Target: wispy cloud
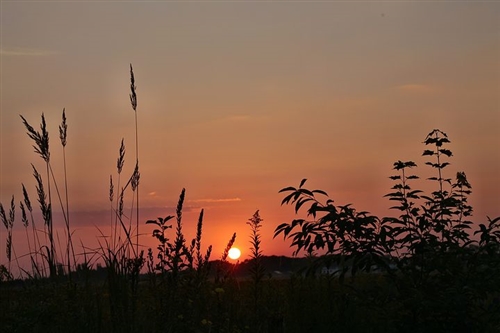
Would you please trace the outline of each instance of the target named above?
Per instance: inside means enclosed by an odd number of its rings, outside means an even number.
[[[241,198],[235,197],[237,198],[223,198],[215,199],[211,198],[201,199],[189,200],[192,202],[199,203],[203,202],[206,203],[218,203],[233,202],[237,202],[241,201]]]
[[[225,119],[225,120],[232,121],[246,121],[250,119],[250,116],[248,115],[232,115],[226,118]]]
[[[405,92],[410,93],[428,93],[436,91],[436,87],[431,85],[425,84],[411,83],[409,84],[405,84],[396,86],[395,89]]]
[[[4,47],[0,49],[0,55],[3,56],[25,56],[38,57],[49,56],[58,54],[58,52],[40,49],[27,48],[11,47]]]

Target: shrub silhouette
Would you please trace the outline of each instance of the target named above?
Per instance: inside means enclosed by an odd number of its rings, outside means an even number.
[[[306,178],[302,180],[298,188],[288,186],[280,191],[287,194],[281,203],[293,205],[297,214],[302,207],[307,207],[307,216],[313,220],[297,219],[280,225],[276,228],[274,237],[281,235],[290,240],[295,255],[302,251],[309,253],[321,252],[325,254],[317,259],[311,268],[313,272],[322,265],[329,265],[332,260],[338,265],[340,282],[344,283],[345,274],[350,273],[352,282],[358,272],[369,272],[375,269],[384,272],[388,282],[396,291],[400,313],[399,328],[412,331],[429,330],[455,330],[481,331],[499,328],[500,318],[497,311],[499,298],[498,288],[500,268],[499,262],[500,218],[488,219],[488,226],[481,224],[475,234],[480,234],[480,241],[473,240],[470,230],[473,223],[468,219],[472,213],[472,208],[466,200],[472,189],[464,172],[457,172],[454,182],[445,176],[445,169],[450,163],[446,161],[453,153],[445,147],[450,142],[445,132],[435,129],[426,136],[424,144],[433,148],[424,150],[423,155],[435,159],[425,163],[436,171],[436,175],[427,179],[436,185],[436,189],[427,195],[410,185],[420,177],[409,172],[418,165],[412,161],[396,161],[393,168],[399,173],[389,178],[397,182],[386,196],[396,204],[390,208],[401,213],[398,217],[379,218],[364,211],[358,211],[350,205],[336,206],[324,191],[304,189]],[[487,317],[491,320],[486,323],[477,319]],[[319,200],[320,196],[327,198],[323,201]]]

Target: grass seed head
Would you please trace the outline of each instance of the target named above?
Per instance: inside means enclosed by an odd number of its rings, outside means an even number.
[[[136,111],[137,105],[137,98],[136,91],[135,80],[132,66],[130,63],[130,70],[131,82],[130,89],[131,87],[130,99],[133,110]]]
[[[41,123],[40,127],[41,129],[41,133],[35,130],[27,121],[22,115],[20,116],[28,132],[28,136],[35,142],[34,148],[36,153],[39,154],[46,163],[50,162],[49,141],[49,135],[46,126],[45,118],[43,112],[41,118]]]
[[[25,204],[28,211],[32,212],[32,208],[28,193],[27,192],[27,191],[24,184],[22,184],[23,193],[24,201]]]
[[[62,122],[60,126],[59,127],[60,138],[62,146],[65,147],[67,142],[67,126],[65,112],[65,108],[63,109],[62,118]]]
[[[1,202],[0,205],[0,217],[6,229],[8,229],[8,225],[9,226],[5,211],[3,206]]]

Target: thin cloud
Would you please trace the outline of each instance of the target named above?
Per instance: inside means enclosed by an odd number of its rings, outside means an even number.
[[[214,199],[210,198],[202,199],[189,200],[192,202],[199,203],[203,202],[204,203],[216,203],[235,202],[240,202],[241,200],[242,199],[237,197],[235,198],[226,198]]]
[[[75,211],[71,212],[71,227],[75,228],[94,227],[105,228],[110,225],[110,210],[102,209],[103,210]],[[140,207],[141,218],[144,222],[151,219],[155,219],[158,217],[164,217],[168,215],[175,215],[176,211],[176,206],[165,206],[161,207]],[[58,211],[53,212],[56,227],[60,227],[64,226],[60,223],[64,220],[62,213]],[[200,208],[194,205],[185,205],[183,208],[183,213],[188,213],[192,212],[199,213]],[[127,207],[122,218],[125,225],[128,225],[133,217],[130,216],[130,211]],[[40,219],[43,217],[37,211],[35,218]],[[112,218],[114,222],[114,214]]]
[[[396,89],[404,92],[413,93],[426,93],[433,92],[437,89],[431,85],[411,83],[413,84],[409,84],[399,85],[395,87]]]
[[[250,119],[250,116],[248,115],[232,115],[226,118],[225,119],[229,121],[246,121]]]
[[[0,55],[5,56],[23,56],[38,57],[49,56],[58,54],[57,52],[46,50],[41,49],[23,48],[12,47],[10,48],[4,48],[0,49]]]

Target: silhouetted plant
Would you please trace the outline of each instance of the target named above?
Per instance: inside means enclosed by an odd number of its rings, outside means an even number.
[[[259,215],[258,209],[246,224],[250,226],[251,232],[250,239],[251,249],[250,247],[252,262],[252,266],[250,269],[251,276],[253,281],[255,285],[258,285],[264,276],[265,274],[265,269],[262,265],[261,259],[262,257],[260,228],[262,227],[262,223],[263,219]]]
[[[124,139],[122,138],[119,151],[119,156],[117,160],[117,171],[118,177],[117,184],[117,188],[120,189],[121,172],[122,172],[125,160],[125,152],[126,152],[124,143]],[[118,221],[118,214],[112,212],[111,217],[111,226],[110,230],[111,244],[115,247],[117,240],[117,231],[122,229],[118,227],[117,223]],[[114,192],[113,179],[110,174],[110,192],[109,197],[111,204],[111,210],[113,210]],[[115,212],[119,211],[119,206],[120,198],[124,192],[122,190],[121,194],[117,192],[116,204],[116,208]]]
[[[290,187],[284,188],[279,192],[291,192],[283,199],[282,204],[294,204],[296,214],[306,202],[310,204],[307,214],[314,220],[296,219],[289,223],[283,223],[276,228],[274,237],[283,234],[284,238],[292,238],[291,246],[295,247],[294,256],[303,250],[308,253],[321,252],[332,256],[340,268],[340,274],[341,280],[349,272],[354,276],[359,268],[369,271],[376,264],[383,262],[384,249],[378,241],[378,232],[381,228],[379,219],[365,211],[357,212],[350,204],[342,206],[335,206],[333,200],[329,199],[322,203],[317,197],[319,195],[327,197],[327,193],[321,190],[309,190],[302,187],[307,179],[303,179],[298,188]],[[316,266],[322,265],[326,257],[321,257]]]
[[[139,242],[139,211],[140,213],[139,204],[139,153],[138,132],[137,109],[137,97],[136,92],[135,79],[132,64],[130,64],[130,72],[131,82],[130,86],[131,90],[130,97],[131,105],[134,111],[135,127],[135,132],[136,154],[136,166],[134,172],[132,176],[133,182],[132,184],[133,190],[136,196],[136,251],[138,254]]]
[[[24,205],[28,210],[30,214],[30,218],[32,229],[32,233],[34,250],[32,253],[30,249],[30,258],[32,265],[34,269],[31,275],[38,278],[43,276],[43,274],[46,270],[44,261],[39,262],[39,250],[41,247],[41,245],[33,214],[33,210],[29,196],[24,184],[22,184],[23,197]]]
[[[70,228],[70,215],[69,208],[68,185],[67,178],[66,155],[67,133],[67,121],[64,107],[62,114],[62,119],[61,124],[59,128],[60,139],[63,150],[63,162],[64,176],[65,198],[65,210],[63,210],[63,214],[65,211],[65,222],[67,238],[66,250],[67,262],[67,269],[69,278],[71,279],[71,256],[73,259],[74,268],[76,269],[76,258],[72,240],[72,232]]]
[[[43,189],[42,180],[37,170],[33,166],[35,178],[38,184],[37,192],[39,196],[39,200],[44,218],[48,238],[50,247],[46,256],[49,266],[50,276],[55,278],[56,272],[56,256],[54,240],[52,215],[51,192],[49,173],[50,163],[49,136],[46,125],[44,114],[42,113],[40,126],[41,132],[36,131],[27,121],[23,116],[20,116],[28,132],[27,133],[30,138],[35,142],[34,148],[35,152],[43,159],[46,165],[46,169],[48,196],[48,202],[46,202],[45,193]],[[43,194],[43,200],[40,199]]]
[[[47,200],[47,196],[43,186],[43,182],[41,176],[38,172],[34,165],[32,164],[33,171],[33,175],[37,183],[36,188],[38,196],[38,201],[40,206],[40,210],[43,218],[45,227],[47,231],[45,234],[49,241],[50,249],[48,246],[44,245],[40,248],[41,256],[45,258],[49,268],[49,273],[51,277],[55,277],[56,273],[56,266],[55,251],[53,233],[50,227],[52,224],[52,214],[51,203]],[[41,250],[44,249],[45,253]]]
[[[212,245],[208,246],[206,253],[203,255],[201,251],[202,233],[204,211],[202,209],[197,222],[196,235],[188,245],[183,229],[182,211],[185,198],[185,189],[182,189],[176,209],[176,216],[159,217],[155,220],[148,220],[145,224],[151,224],[155,227],[152,232],[152,236],[158,240],[156,262],[151,248],[148,252],[148,269],[150,280],[150,286],[153,290],[159,320],[156,325],[158,330],[181,331],[191,331],[198,327],[201,320],[205,320],[203,325],[207,325],[209,316],[208,307],[210,295],[213,291],[219,300],[221,290],[229,272],[220,268],[221,263],[217,264],[214,285],[209,284],[210,260]],[[212,316],[219,318],[221,304],[216,300],[216,313]],[[229,249],[235,241],[235,233],[228,245]],[[226,262],[227,248],[222,257],[222,261]],[[171,222],[175,217],[175,229]],[[172,239],[168,234],[172,228]],[[220,321],[214,319],[214,325]]]
[[[163,273],[169,272],[176,279],[181,271],[187,269],[191,271],[195,270],[199,272],[206,271],[213,246],[209,246],[205,255],[201,254],[201,246],[204,210],[201,210],[198,220],[195,238],[191,241],[190,246],[187,246],[185,237],[183,231],[182,212],[185,195],[185,189],[182,189],[176,209],[176,214],[175,239],[170,240],[167,234],[168,230],[174,227],[168,222],[174,218],[174,216],[159,217],[157,220],[148,220],[145,224],[153,224],[157,226],[152,232],[152,236],[159,241],[157,248],[158,252],[157,257],[160,261],[155,265],[149,265],[156,271]]]
[[[298,188],[286,187],[279,192],[288,192],[281,204],[294,204],[296,214],[306,202],[309,206],[307,213],[313,220],[296,219],[289,223],[283,223],[276,228],[275,237],[281,234],[292,241],[291,246],[295,248],[294,255],[304,250],[308,253],[320,252],[326,254],[316,261],[322,265],[333,258],[339,264],[341,282],[348,267],[353,277],[358,270],[368,272],[373,268],[382,269],[393,286],[397,288],[399,301],[405,308],[401,314],[400,330],[422,330],[465,329],[475,331],[498,325],[500,316],[493,316],[491,298],[486,302],[479,295],[490,295],[495,288],[491,281],[498,281],[497,275],[500,271],[499,253],[500,217],[492,220],[488,216],[489,226],[481,224],[475,234],[481,234],[481,241],[475,242],[467,231],[473,223],[467,219],[471,216],[472,208],[467,202],[471,187],[464,172],[458,172],[455,182],[444,176],[444,169],[450,164],[445,159],[452,156],[452,151],[443,147],[450,142],[446,134],[439,130],[434,130],[426,136],[424,143],[435,147],[424,151],[423,155],[436,159],[425,163],[435,169],[437,175],[428,179],[436,183],[437,189],[426,195],[420,190],[412,188],[411,183],[419,177],[408,171],[417,165],[412,161],[394,163],[394,169],[400,173],[389,177],[396,182],[387,198],[397,203],[390,208],[400,212],[400,216],[380,219],[365,212],[358,212],[349,205],[336,207],[329,197],[324,204],[316,196],[327,196],[325,192],[320,190],[311,191],[302,187],[306,180],[302,180]],[[493,325],[477,322],[479,316],[488,316]],[[500,297],[496,291],[493,297]],[[487,280],[481,276],[488,276]]]
[[[15,217],[15,209],[14,196],[12,196],[9,212],[9,216],[7,217],[5,210],[1,202],[0,205],[0,218],[5,227],[7,231],[6,248],[6,252],[8,263],[7,271],[11,273],[11,265],[13,249],[12,234]],[[16,258],[17,261],[17,255]]]
[[[261,236],[260,231],[263,219],[259,215],[258,209],[246,224],[250,226],[251,234],[250,233],[251,254],[251,259],[250,274],[252,281],[253,306],[252,313],[253,313],[252,320],[253,332],[261,332],[263,328],[263,307],[261,303],[262,297],[262,280],[265,275],[265,269],[262,263]]]
[[[0,265],[0,282],[9,281],[13,279],[13,277],[11,273],[8,269],[8,268],[3,265]]]
[[[229,252],[229,251],[233,246],[236,239],[236,233],[233,233],[224,250],[219,261],[216,266],[215,285],[219,285],[225,282],[230,276],[233,267],[227,263],[227,259]]]
[[[63,149],[64,185],[65,183],[65,205],[63,202],[52,167],[50,160],[49,137],[44,114],[41,117],[40,132],[35,130],[22,115],[20,116],[29,136],[34,142],[34,150],[44,161],[46,165],[47,189],[46,198],[47,202],[43,208],[42,213],[45,222],[46,232],[48,238],[49,246],[44,249],[48,249],[49,253],[45,255],[46,260],[51,260],[49,267],[50,276],[55,278],[56,272],[57,253],[55,246],[52,206],[51,187],[51,183],[54,186],[61,208],[65,223],[66,241],[66,254],[67,270],[69,275],[71,268],[71,254],[76,265],[76,258],[72,242],[72,233],[70,229],[68,192],[65,150],[67,142],[67,127],[65,109],[63,109],[61,125],[59,127],[59,135]],[[43,189],[42,180],[38,172],[33,165],[35,171],[34,175],[38,185],[38,190]]]

